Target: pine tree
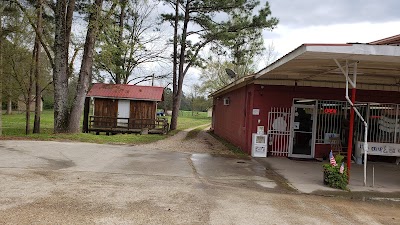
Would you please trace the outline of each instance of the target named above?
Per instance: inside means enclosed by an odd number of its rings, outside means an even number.
[[[222,0],[218,1],[212,0],[164,0],[165,3],[173,8],[174,12],[162,15],[163,20],[170,22],[174,29],[173,44],[173,109],[171,121],[171,130],[177,129],[177,121],[182,95],[182,87],[184,78],[191,66],[201,66],[204,61],[199,55],[200,51],[207,45],[211,43],[227,43],[231,40],[233,40],[241,33],[245,33],[254,30],[267,28],[272,29],[278,24],[278,19],[271,17],[271,13],[268,3],[255,14],[254,11],[261,3],[257,0]],[[199,41],[193,44],[187,37],[195,36]],[[218,18],[228,17],[233,14],[235,20],[228,20]],[[193,27],[200,27],[195,31]],[[242,57],[237,57],[240,61]]]

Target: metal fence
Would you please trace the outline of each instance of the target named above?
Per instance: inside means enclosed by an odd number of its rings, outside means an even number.
[[[391,143],[400,143],[399,133],[400,129],[399,105],[395,104],[379,103],[365,103],[357,102],[355,106],[368,123],[368,142]],[[316,143],[329,143],[329,139],[333,137],[339,137],[344,145],[347,141],[348,137],[350,105],[346,102],[342,101],[333,101],[319,100],[317,106],[317,130]],[[363,141],[365,128],[360,119],[355,116],[354,129],[354,141]]]
[[[362,114],[366,119],[368,123],[368,142],[391,143],[400,143],[399,136],[400,127],[399,118],[399,105],[395,104],[368,103],[367,103],[357,105],[357,107]],[[355,122],[356,131],[355,129],[355,140],[362,141],[364,136],[364,127],[358,119]]]
[[[357,102],[355,106],[368,123],[368,142],[391,143],[400,144],[400,105],[396,104],[378,103],[365,103]],[[323,100],[317,100],[316,132],[316,144],[330,144],[331,138],[339,138],[343,147],[347,146],[349,131],[350,106],[346,101]],[[289,144],[291,129],[291,108],[281,108],[273,107],[268,114],[268,127],[267,131],[268,139],[268,151],[273,156],[288,156],[289,150]],[[364,140],[364,127],[360,119],[355,114],[353,143]]]

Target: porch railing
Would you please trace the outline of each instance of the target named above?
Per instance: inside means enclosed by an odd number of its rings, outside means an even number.
[[[116,131],[114,132],[123,131],[130,131],[132,132],[137,131],[139,132],[144,129],[148,129],[150,131],[159,131],[165,134],[169,131],[169,124],[167,119],[163,118],[159,119],[160,118],[154,119],[137,119],[127,118],[115,117],[93,116],[89,116],[89,132],[94,130],[99,131],[103,130],[106,131]]]

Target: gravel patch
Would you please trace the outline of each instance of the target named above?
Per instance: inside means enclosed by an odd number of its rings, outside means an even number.
[[[176,152],[193,153],[206,153],[214,155],[227,156],[236,156],[228,148],[209,134],[207,133],[208,127],[198,133],[195,138],[192,138],[186,141],[185,138],[190,131],[205,125],[200,126],[184,130],[179,132],[173,136],[159,141],[147,144],[139,145],[138,147],[151,150],[159,150]]]

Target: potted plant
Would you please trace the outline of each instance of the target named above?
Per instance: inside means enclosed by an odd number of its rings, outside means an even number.
[[[331,162],[323,165],[324,171],[323,169],[324,175],[324,184],[329,186],[333,188],[336,188],[344,190],[348,190],[347,186],[348,182],[347,169],[343,162],[344,156],[340,155],[336,155],[334,158],[331,150],[329,158],[330,161]]]

